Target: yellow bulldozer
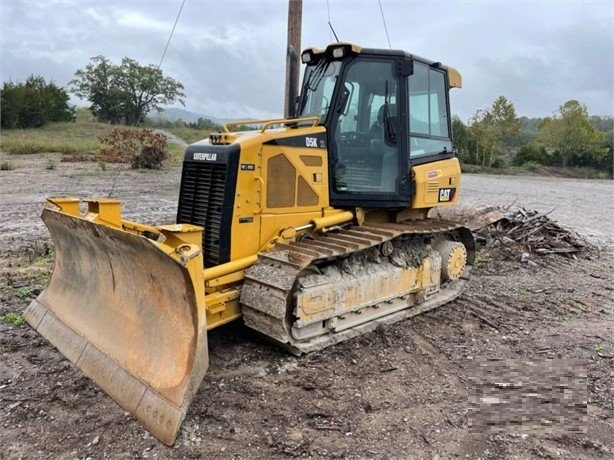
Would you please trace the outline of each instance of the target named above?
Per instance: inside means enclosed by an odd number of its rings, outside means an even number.
[[[27,307],[26,321],[164,443],[174,443],[190,403],[208,368],[207,331],[240,318],[250,327],[297,355],[317,350],[445,304],[461,294],[472,268],[475,252],[472,232],[456,223],[428,216],[431,209],[458,202],[461,170],[452,143],[448,90],[461,86],[461,75],[454,69],[402,51],[361,48],[353,44],[335,43],[324,49],[309,48],[300,55],[306,67],[294,115],[284,119],[226,123],[222,131],[189,146],[184,156],[176,225],[148,226],[122,219],[120,200],[108,199],[49,198],[41,214],[56,246],[56,265],[49,286]],[[250,130],[236,131],[247,122]]]

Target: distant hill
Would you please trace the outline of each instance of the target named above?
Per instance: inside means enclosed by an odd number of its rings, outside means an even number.
[[[155,119],[159,117],[171,121],[175,121],[180,119],[187,123],[193,123],[197,122],[199,118],[208,119],[217,124],[223,124],[230,120],[197,113],[178,108],[165,108],[162,112],[158,113],[154,111],[149,114],[148,117]]]

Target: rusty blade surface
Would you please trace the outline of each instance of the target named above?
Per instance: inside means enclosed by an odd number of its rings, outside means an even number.
[[[133,414],[147,430],[167,444],[173,443],[191,400],[208,368],[208,357],[204,314],[200,315],[194,284],[187,267],[163,252],[151,241],[143,237],[49,209],[44,209],[43,219],[51,234],[56,248],[56,265],[49,285],[26,310],[26,320],[104,390],[122,407]],[[187,263],[199,264],[202,271],[202,255]]]

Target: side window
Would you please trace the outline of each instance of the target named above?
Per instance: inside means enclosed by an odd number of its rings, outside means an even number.
[[[325,122],[327,118],[329,111],[333,93],[341,66],[339,62],[332,62],[327,64],[323,60],[322,63],[307,68],[302,89],[304,97],[300,111],[302,116],[307,116],[311,117],[316,116],[320,118],[321,122]]]
[[[418,133],[428,135],[430,134],[429,127],[429,90],[428,67],[415,61],[414,66],[414,74],[409,77],[409,86],[410,90],[409,95],[410,100],[409,107],[409,114],[410,132]]]
[[[431,68],[425,64],[414,61],[414,74],[408,77],[409,89],[409,120],[410,142],[410,157],[414,157],[451,151],[452,147],[449,137],[445,75],[442,71]]]
[[[329,77],[325,78],[323,86],[322,98],[321,109],[319,115],[323,121],[325,121],[330,105],[330,101],[332,100],[332,96],[334,88],[336,81],[336,76],[334,77]]]
[[[359,106],[360,84],[359,82],[346,82],[344,83],[347,101],[345,103],[345,107],[341,107],[338,109],[342,111],[339,119],[341,127],[341,132],[353,132],[357,131],[358,112]]]
[[[446,105],[445,86],[445,82],[444,75],[441,71],[437,71],[433,69],[429,69],[429,88],[430,110],[430,119],[431,135],[435,136],[448,137],[448,125]]]

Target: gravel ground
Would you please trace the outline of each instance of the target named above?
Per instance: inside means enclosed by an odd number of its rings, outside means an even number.
[[[460,207],[507,205],[514,203],[527,209],[535,209],[545,213],[551,211],[550,217],[566,227],[571,228],[595,242],[614,244],[614,180],[592,180],[546,177],[498,176],[469,174],[463,176],[462,181]]]
[[[614,457],[614,242],[612,231],[614,182],[587,180],[466,175],[463,179],[462,207],[515,204],[545,212],[553,210],[551,217],[587,236],[601,248],[572,259],[556,255],[532,256],[533,266],[519,262],[520,247],[489,247],[482,249],[468,289],[459,299],[434,311],[300,358],[289,356],[237,322],[209,332],[210,368],[194,400],[174,448],[162,445],[26,324],[0,323],[0,458],[115,458],[138,457],[181,458],[276,458],[293,457],[394,458],[412,456],[431,458],[587,458]],[[170,223],[174,218],[181,170],[137,172],[111,166],[104,172],[94,164],[57,162],[56,170],[45,169],[46,157],[35,155],[8,158],[17,169],[0,172],[0,315],[20,314],[44,286],[53,267],[48,235],[38,217],[44,197],[58,195],[121,197],[127,218],[146,223]],[[585,433],[550,432],[494,433],[470,431],[468,410],[472,365],[491,358],[554,359],[565,358],[581,360],[588,370],[588,412]]]

